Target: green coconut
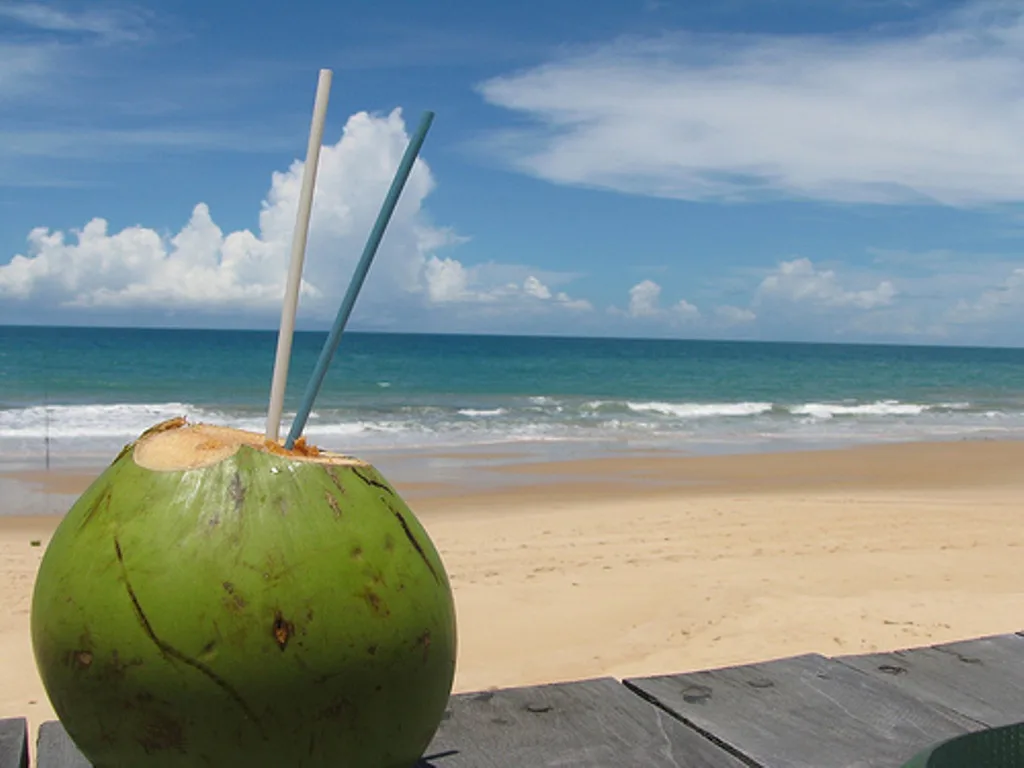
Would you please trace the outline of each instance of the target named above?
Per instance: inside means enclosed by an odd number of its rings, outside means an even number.
[[[408,768],[416,763],[438,729],[451,691],[456,656],[454,599],[443,563],[423,527],[385,478],[369,462],[301,447],[290,452],[256,434],[222,427],[188,424],[180,419],[156,426],[131,443],[80,497],[58,527],[42,559],[33,595],[31,632],[38,669],[53,707],[73,741],[97,768],[248,767]]]

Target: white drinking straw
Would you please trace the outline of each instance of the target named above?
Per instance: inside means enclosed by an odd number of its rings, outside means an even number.
[[[266,428],[266,438],[271,441],[278,441],[292,344],[312,203],[332,78],[332,70],[320,69],[319,76],[296,220],[293,237],[288,278],[284,298]]]

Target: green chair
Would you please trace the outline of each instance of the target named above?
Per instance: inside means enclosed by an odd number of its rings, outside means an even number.
[[[1024,722],[964,734],[940,743],[920,753],[904,764],[903,768],[1024,768]]]

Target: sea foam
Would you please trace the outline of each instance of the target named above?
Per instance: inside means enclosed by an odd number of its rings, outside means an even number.
[[[531,396],[460,400],[456,395],[430,401],[374,402],[372,406],[324,407],[312,412],[304,434],[328,450],[394,449],[466,446],[534,441],[625,441],[632,445],[658,445],[691,449],[696,443],[762,445],[767,441],[810,441],[819,442],[946,438],[951,435],[1024,435],[1024,407],[976,405],[964,401],[930,403],[883,400],[829,402],[823,401],[782,404],[765,401],[713,402],[575,398],[567,396]],[[10,407],[0,409],[0,455],[9,457],[43,452],[44,446],[64,456],[111,454],[146,429],[163,420],[183,416],[194,422],[216,423],[262,433],[266,414],[258,408],[207,407],[183,402]],[[283,414],[282,431],[289,429],[293,413]]]

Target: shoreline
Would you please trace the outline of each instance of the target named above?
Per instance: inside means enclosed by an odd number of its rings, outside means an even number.
[[[700,436],[668,438],[662,435],[639,440],[635,437],[573,437],[545,439],[499,440],[412,445],[362,444],[357,440],[347,445],[336,440],[312,436],[309,443],[325,451],[362,458],[402,474],[414,472],[419,480],[427,473],[445,476],[452,482],[461,483],[467,478],[459,471],[467,466],[484,469],[504,465],[560,464],[571,461],[617,460],[629,458],[724,457],[831,452],[886,446],[977,443],[1024,443],[1024,430],[991,431],[967,429],[951,433],[927,434],[841,434],[806,436],[768,434],[716,439]],[[140,432],[111,442],[108,449],[100,452],[60,447],[51,451],[49,469],[43,451],[16,449],[0,454],[0,480],[18,475],[95,473],[105,468],[121,449],[139,437]],[[191,424],[212,423],[200,419]]]
[[[751,450],[713,454],[646,448],[555,460],[537,452],[457,451],[384,451],[349,454],[371,461],[409,501],[474,499],[481,502],[509,492],[570,501],[596,492],[606,497],[673,494],[696,495],[743,493],[773,493],[811,489],[864,488],[865,483],[874,488],[952,488],[1017,482],[1017,467],[1024,468],[1024,439],[963,438],[942,440],[893,441],[777,450]],[[48,469],[5,469],[0,462],[0,498],[32,497],[73,501],[109,464],[104,462]],[[0,521],[9,516],[10,501],[0,504]],[[51,506],[47,514],[64,514]]]
[[[1024,441],[960,440],[872,445],[810,451],[703,456],[638,454],[631,457],[524,463],[487,461],[479,483],[441,481],[429,486],[413,473],[385,472],[412,507],[442,555],[455,592],[459,626],[459,662],[454,690],[462,692],[610,675],[616,677],[690,671],[812,652],[830,655],[895,649],[1018,630],[1024,606],[1018,563],[1024,551],[1024,526],[1019,519],[1024,489]],[[0,629],[0,717],[27,715],[33,728],[53,715],[35,671],[28,632],[31,589],[40,556],[63,513],[16,515],[11,488],[21,488],[27,500],[72,501],[95,475],[54,471],[0,475],[0,560],[4,587],[0,605],[12,619]]]

